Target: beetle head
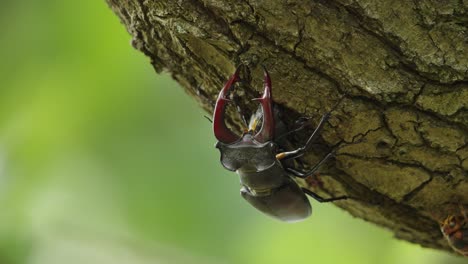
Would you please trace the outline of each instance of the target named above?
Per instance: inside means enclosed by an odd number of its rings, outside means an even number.
[[[252,138],[257,141],[263,143],[272,140],[274,135],[274,128],[275,128],[272,104],[271,85],[271,80],[268,72],[264,68],[264,92],[262,97],[253,99],[260,102],[263,114],[263,121],[262,126],[258,133],[252,136],[252,131],[247,132],[240,136],[233,132],[226,126],[225,119],[225,111],[227,103],[230,101],[227,96],[231,88],[239,79],[239,71],[242,65],[239,66],[220,92],[217,99],[213,117],[213,128],[215,136],[219,141],[225,144],[231,144],[242,139]]]

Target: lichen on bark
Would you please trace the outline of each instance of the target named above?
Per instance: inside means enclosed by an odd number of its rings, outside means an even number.
[[[355,199],[335,203],[354,215],[392,230],[397,237],[429,247],[450,250],[438,229],[438,220],[454,212],[453,204],[468,204],[468,147],[467,143],[468,119],[468,39],[467,18],[468,2],[447,0],[395,1],[346,0],[286,1],[245,0],[239,1],[197,0],[182,1],[106,0],[133,37],[132,45],[147,55],[156,71],[168,71],[207,111],[211,112],[219,89],[240,62],[251,66],[253,76],[261,76],[261,65],[266,66],[272,76],[275,103],[286,110],[285,122],[292,122],[296,116],[310,116],[317,120],[343,98],[322,134],[322,147],[305,157],[305,162],[311,164],[327,151],[327,146],[364,139],[361,143],[347,146],[340,150],[334,163],[322,170],[325,187],[316,191],[335,196],[345,194]],[[253,83],[246,92],[256,95],[261,79],[253,77]],[[228,121],[236,128],[240,123],[240,119],[231,110]]]

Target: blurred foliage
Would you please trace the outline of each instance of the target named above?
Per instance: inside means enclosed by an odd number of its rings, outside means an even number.
[[[0,202],[2,210],[0,221],[0,263],[10,264],[97,263],[298,263],[306,262],[333,263],[463,263],[463,259],[393,239],[390,233],[351,216],[331,205],[320,205],[314,202],[314,216],[303,222],[295,224],[280,223],[257,212],[240,198],[237,176],[222,169],[209,122],[204,119],[202,111],[168,75],[156,75],[145,57],[131,48],[129,35],[103,1],[73,1],[32,0],[28,1],[6,1],[0,9],[1,33],[0,140]]]

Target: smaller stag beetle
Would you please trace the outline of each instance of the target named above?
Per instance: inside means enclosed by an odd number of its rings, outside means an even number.
[[[218,141],[216,145],[221,154],[221,163],[227,170],[234,171],[240,176],[241,190],[241,196],[257,209],[262,212],[277,219],[289,222],[299,221],[308,217],[312,212],[311,206],[305,194],[309,195],[320,202],[329,202],[348,198],[344,196],[325,199],[307,189],[301,188],[296,178],[304,179],[314,174],[321,164],[334,155],[334,150],[327,155],[309,171],[304,172],[295,168],[287,167],[284,161],[301,157],[308,150],[330,116],[330,112],[323,115],[318,125],[304,146],[292,151],[278,153],[278,145],[275,139],[275,118],[273,108],[271,85],[271,80],[268,72],[264,68],[264,92],[262,97],[254,99],[260,103],[259,111],[251,117],[248,129],[240,136],[231,131],[225,124],[225,109],[228,102],[227,95],[231,88],[239,79],[239,66],[236,71],[221,90],[217,99],[213,117],[213,126],[214,134]],[[262,119],[260,131],[256,128]]]
[[[463,206],[459,206],[461,207],[461,215],[451,215],[446,218],[441,224],[441,231],[444,236],[453,250],[467,257],[468,257],[468,217]]]

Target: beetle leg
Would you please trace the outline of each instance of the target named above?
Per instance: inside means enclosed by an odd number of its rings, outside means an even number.
[[[300,171],[294,168],[285,168],[285,170],[289,172],[295,176],[299,178],[306,178],[305,173],[306,175],[306,172]]]
[[[301,171],[300,173],[303,175],[297,175],[295,174],[299,172],[296,170],[291,168],[286,168],[286,170],[290,172],[296,176],[302,178],[306,178],[312,175],[319,169],[322,164],[335,155],[336,151],[336,149],[329,153],[316,164],[313,168],[308,171],[302,173]]]
[[[285,152],[277,154],[277,159],[281,159],[285,160],[286,159],[297,158],[303,156],[308,149],[309,149],[312,144],[313,141],[318,135],[322,129],[324,125],[329,118],[331,114],[331,111],[323,115],[318,125],[312,134],[309,138],[304,146],[297,149],[293,151]]]
[[[300,131],[307,127],[310,124],[307,124],[307,121],[310,120],[310,117],[300,117],[295,123],[296,125],[300,125],[298,127],[293,129],[293,130],[286,132],[275,138],[275,140],[278,140],[289,135]]]
[[[217,99],[213,117],[213,128],[215,136],[219,141],[227,144],[232,143],[238,140],[239,136],[237,135],[228,128],[225,123],[225,108],[227,104],[230,100],[226,98],[227,93],[234,83],[238,81],[239,77],[239,71],[241,66],[239,66],[220,92]]]
[[[308,186],[314,186],[314,187],[318,186],[323,187],[323,182],[319,179],[318,174],[317,174],[306,176],[307,172],[300,171],[296,169],[292,168],[285,168],[285,169],[296,177],[299,178],[303,179],[307,182]],[[314,176],[316,177],[311,177]]]
[[[302,191],[308,195],[312,197],[316,200],[321,203],[328,202],[329,202],[340,200],[344,200],[349,198],[346,196],[333,197],[329,198],[324,198],[313,192],[307,189],[304,189],[303,187]]]
[[[348,198],[347,196],[343,196],[328,198],[324,198],[313,192],[308,189],[302,188],[303,192],[307,194],[315,199],[320,202],[331,202],[333,201],[346,199]],[[295,169],[291,168],[286,168],[287,171],[291,173],[295,176],[304,179],[312,175],[315,171],[313,168],[311,171],[305,172],[301,172]],[[322,183],[319,179],[317,182],[318,185],[322,185]]]
[[[271,79],[267,70],[264,67],[264,92],[262,97],[253,99],[254,100],[258,100],[261,104],[263,112],[263,121],[261,129],[254,137],[258,142],[264,142],[272,140],[274,136],[274,132],[275,126],[273,111],[272,103],[271,86]]]
[[[300,155],[295,157],[297,157],[301,156],[310,148],[311,144],[317,137],[323,128],[325,124],[330,117],[331,115],[331,111],[323,115],[319,123],[314,131],[307,141],[304,147],[300,148],[303,149],[302,153],[298,154]]]

